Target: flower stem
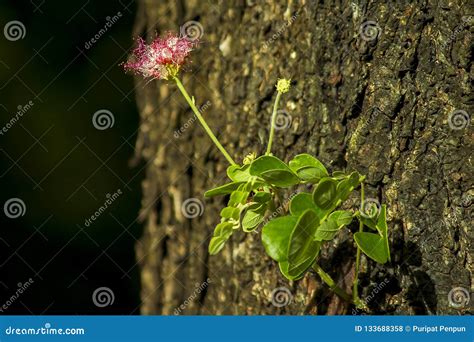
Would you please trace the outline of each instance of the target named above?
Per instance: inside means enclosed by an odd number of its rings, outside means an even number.
[[[275,127],[277,113],[279,101],[282,94],[281,92],[277,92],[277,95],[274,103],[272,115],[271,120],[271,125],[269,139],[267,146],[266,153],[264,154],[268,155],[271,153],[271,149],[274,135],[274,131]]]
[[[359,270],[361,254],[361,250],[360,250],[359,246],[357,246],[357,250],[355,268],[354,278],[353,285],[353,298],[354,302],[360,302],[360,299],[358,293],[358,282]],[[361,205],[363,208],[364,204],[365,196],[364,184],[362,181],[361,186]],[[359,217],[359,232],[363,232],[363,223],[361,219]]]
[[[334,280],[316,263],[313,266],[313,268],[316,272],[321,278],[330,288],[330,289],[340,297],[346,301],[351,303],[353,302],[351,296],[336,284]]]
[[[193,101],[188,94],[180,80],[176,76],[172,79],[174,79],[179,89],[183,95],[196,116],[206,132],[216,146],[224,156],[231,165],[237,165],[228,153],[215,136],[210,128],[201,114]]]

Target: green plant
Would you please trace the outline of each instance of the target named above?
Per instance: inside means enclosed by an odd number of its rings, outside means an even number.
[[[265,155],[258,157],[252,153],[245,158],[242,165],[237,165],[213,133],[195,104],[194,98],[189,95],[178,77],[179,69],[196,43],[170,34],[164,39],[158,38],[148,46],[141,39],[134,53],[136,60],[127,63],[125,67],[149,77],[174,81],[208,135],[230,164],[227,171],[230,182],[205,192],[206,197],[221,195],[229,195],[228,205],[220,211],[220,223],[216,226],[209,245],[210,254],[218,254],[237,228],[249,234],[262,226],[262,242],[267,254],[278,263],[281,273],[289,280],[301,279],[311,267],[336,294],[359,307],[364,306],[358,295],[358,277],[361,251],[377,262],[382,264],[390,260],[386,218],[386,206],[372,205],[364,199],[364,177],[355,171],[348,173],[335,171],[330,175],[324,165],[314,157],[308,154],[299,154],[287,163],[272,155],[271,151],[275,129],[276,117],[281,96],[290,90],[290,80],[280,79],[276,85],[277,93],[272,113],[269,139]],[[324,243],[333,239],[341,229],[350,224],[355,217],[359,222],[359,231],[353,235],[357,249],[352,296],[337,286],[335,282],[318,264],[318,256]],[[361,209],[354,211],[338,209],[356,188],[360,188],[361,198]],[[302,184],[313,185],[313,191],[296,193],[287,201],[282,200],[282,190],[293,188]],[[371,231],[363,231],[365,226]]]
[[[365,208],[363,204],[358,211],[338,210],[354,189],[361,187],[361,203],[364,203],[364,177],[357,172],[345,173],[336,170],[331,176],[322,163],[310,154],[300,154],[291,159],[288,164],[271,154],[270,150],[272,143],[275,117],[280,96],[287,91],[282,91],[281,83],[287,80],[279,80],[277,87],[278,92],[273,111],[270,137],[266,154],[257,158],[251,157],[246,159],[244,165],[232,165],[226,170],[231,182],[207,191],[204,196],[231,195],[228,204],[221,212],[221,221],[216,227],[208,249],[211,254],[217,254],[236,229],[241,229],[245,232],[251,232],[262,226],[262,243],[268,255],[279,264],[280,271],[289,280],[301,279],[311,267],[320,275],[322,280],[341,297],[359,306],[363,305],[359,299],[357,289],[357,282],[361,251],[377,262],[384,263],[390,260],[387,232],[386,215],[386,206]],[[339,288],[327,273],[316,263],[322,244],[335,238],[338,231],[351,223],[354,218],[358,218],[360,225],[359,231],[353,235],[357,246],[356,271],[352,297]],[[290,198],[288,211],[276,218],[268,219],[269,213],[275,212],[277,205],[284,206],[280,193],[282,189],[292,188],[301,184],[313,184],[313,192],[300,192]],[[364,226],[374,232],[363,232]]]

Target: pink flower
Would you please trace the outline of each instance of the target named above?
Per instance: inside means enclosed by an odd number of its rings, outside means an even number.
[[[155,79],[169,79],[176,76],[180,68],[185,62],[186,58],[197,44],[197,41],[191,41],[185,37],[180,37],[169,32],[164,38],[157,37],[148,46],[140,36],[137,40],[138,45],[133,52],[132,59],[124,64],[125,69],[141,74],[145,77],[149,77]]]

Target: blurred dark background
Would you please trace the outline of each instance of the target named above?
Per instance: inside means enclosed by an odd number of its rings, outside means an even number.
[[[126,59],[133,42],[131,35],[135,14],[135,2],[128,0],[111,1],[1,0],[0,5],[1,21],[0,52],[0,131],[0,220],[0,314],[138,314],[139,298],[138,266],[135,259],[134,246],[142,232],[137,217],[141,200],[140,186],[144,164],[128,166],[133,155],[138,119],[134,98],[133,78],[125,74],[119,64]],[[93,299],[94,291],[100,288],[106,293]],[[86,224],[86,220],[98,210],[97,219]]]

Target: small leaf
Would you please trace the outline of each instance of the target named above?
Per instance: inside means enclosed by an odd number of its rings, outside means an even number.
[[[355,188],[359,186],[365,177],[361,176],[358,172],[352,172],[350,176],[349,177],[342,180],[337,184],[337,192],[338,202],[339,204],[343,202],[348,198],[350,194]]]
[[[222,209],[220,215],[221,217],[227,219],[231,219],[238,220],[240,217],[240,209],[235,207],[226,207]]]
[[[284,162],[277,158],[273,156],[261,156],[253,161],[250,167],[249,172],[251,175],[260,177],[269,183],[276,186],[281,187],[286,187],[294,185],[299,183],[301,181],[299,179]]]
[[[327,219],[320,225],[316,231],[314,239],[317,241],[332,240],[338,231],[343,227],[349,224],[352,220],[352,213],[348,211],[336,211],[331,213]]]
[[[237,165],[232,165],[227,168],[227,174],[230,179],[235,182],[240,182],[244,181],[244,182],[248,181],[251,176],[249,172],[249,169],[250,165],[245,165],[241,166]]]
[[[354,238],[357,244],[362,251],[369,257],[377,262],[382,264],[386,263],[389,259],[389,255],[387,255],[386,246],[384,238],[377,234],[366,232],[358,232],[354,234]]]
[[[340,171],[334,171],[332,175],[332,179],[333,178],[337,180],[340,180],[346,178],[347,176],[344,172]]]
[[[269,183],[278,187],[289,187],[300,183],[299,178],[295,174],[290,171],[284,170],[280,170],[274,169],[276,170],[269,170],[261,173],[262,178]]]
[[[300,216],[305,210],[310,209],[314,210],[316,213],[318,209],[313,201],[313,199],[312,194],[308,193],[300,193],[296,195],[291,199],[289,208],[291,214],[296,216]]]
[[[313,193],[313,200],[318,207],[324,210],[329,210],[334,206],[337,199],[337,194],[336,190],[337,182],[330,178],[323,178],[318,184]]]
[[[239,186],[243,185],[247,182],[231,182],[233,183],[228,183],[212,189],[205,192],[204,196],[207,197],[211,197],[219,195],[223,195],[232,193],[235,190],[239,188]]]
[[[227,240],[219,236],[220,237],[212,237],[210,242],[208,250],[210,255],[214,255],[220,252],[224,246]]]
[[[376,228],[377,222],[372,218],[366,217],[366,216],[361,214],[359,210],[358,217],[358,219],[366,226],[371,229],[376,230],[378,229]]]
[[[245,213],[242,222],[242,227],[245,232],[250,232],[257,228],[259,224],[263,222],[265,217],[264,216],[268,205],[264,204],[257,203],[250,206]]]
[[[249,193],[248,191],[244,191],[236,190],[231,193],[230,198],[228,204],[230,206],[236,207],[238,204],[245,204],[249,195]]]
[[[289,262],[288,273],[291,276],[296,276],[307,270],[313,263],[319,252],[320,246],[320,242],[314,240],[313,238],[319,225],[319,219],[316,213],[312,210],[308,209],[300,216],[291,234],[288,249],[288,264]]]
[[[213,234],[214,237],[222,237],[226,239],[230,237],[232,235],[233,231],[233,227],[232,223],[228,222],[220,222],[216,227]]]
[[[265,225],[262,230],[262,242],[267,254],[273,259],[277,261],[285,261],[287,258],[289,241],[290,235],[294,228],[298,220],[298,217],[292,216],[284,216],[272,220]]]
[[[322,178],[328,176],[328,172],[324,166],[319,160],[308,154],[300,154],[296,156],[289,162],[289,166],[292,171],[297,174],[300,179],[314,183],[316,183]]]

